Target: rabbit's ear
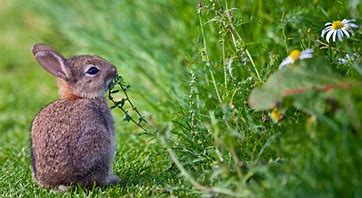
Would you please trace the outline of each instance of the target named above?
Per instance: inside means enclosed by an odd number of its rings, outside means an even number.
[[[69,67],[66,62],[64,57],[51,48],[46,45],[42,44],[37,44],[33,46],[32,51],[34,55],[34,56],[40,65],[47,71],[53,75],[62,79],[66,80],[70,78],[71,76],[71,72]]]

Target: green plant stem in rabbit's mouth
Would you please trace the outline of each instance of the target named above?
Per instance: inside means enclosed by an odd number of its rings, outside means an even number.
[[[123,80],[122,76],[120,76],[117,74],[113,79],[111,84],[109,86],[108,92],[108,96],[109,100],[114,104],[109,108],[113,109],[118,108],[123,112],[125,116],[123,120],[128,122],[130,121],[137,125],[139,127],[146,131],[146,129],[142,126],[142,122],[147,124],[147,122],[144,117],[138,110],[134,105],[130,99],[127,93],[127,90],[130,86],[126,84]],[[129,110],[126,109],[125,106],[126,103],[130,104],[131,110],[135,112],[138,118],[134,118],[129,114]],[[117,99],[112,95],[119,93],[119,92],[123,92],[124,96],[120,98],[122,99]]]

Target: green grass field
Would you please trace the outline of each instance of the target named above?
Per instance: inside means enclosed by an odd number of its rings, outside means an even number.
[[[225,1],[159,0],[146,1],[142,0],[75,1],[67,0],[42,1],[0,0],[0,197],[224,197],[362,197],[362,91],[361,20],[362,4],[357,0],[345,0],[331,1],[229,0]],[[119,73],[130,87],[128,92],[133,102],[151,125],[144,131],[130,122],[123,121],[124,116],[119,109],[112,109],[116,125],[117,149],[113,172],[121,177],[120,185],[103,188],[84,189],[78,185],[63,193],[40,188],[31,178],[29,139],[31,123],[35,115],[42,107],[58,98],[55,80],[38,65],[31,54],[31,46],[37,42],[47,43],[68,57],[77,54],[98,54],[116,65]],[[345,19],[353,18],[359,27],[354,29],[351,38],[329,43],[320,35],[325,23]],[[279,64],[293,49],[304,50],[308,48],[314,49],[312,59],[300,60],[279,71]],[[278,122],[273,122],[281,113],[284,117]]]

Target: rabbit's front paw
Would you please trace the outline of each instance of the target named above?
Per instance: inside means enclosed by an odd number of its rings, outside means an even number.
[[[119,183],[120,181],[119,177],[115,175],[109,175],[106,179],[106,184],[114,185]]]
[[[62,185],[58,185],[60,186],[56,186],[50,190],[53,192],[57,192],[64,193],[68,191],[69,187],[70,186]]]
[[[58,188],[59,191],[62,192],[66,192],[67,191],[69,187],[64,185],[59,185]]]

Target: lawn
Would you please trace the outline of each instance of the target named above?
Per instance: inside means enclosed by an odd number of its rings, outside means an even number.
[[[362,73],[361,41],[362,37],[361,18],[362,4],[355,0],[328,1],[232,0],[223,1],[161,0],[146,1],[142,0],[75,1],[69,0],[42,1],[0,0],[0,197],[7,197],[233,197],[362,197]],[[122,179],[117,186],[86,188],[75,186],[63,193],[40,188],[31,178],[29,138],[32,119],[42,107],[58,98],[58,92],[54,78],[44,71],[32,57],[31,46],[37,42],[47,43],[68,57],[81,54],[98,54],[117,66],[118,73],[130,87],[127,91],[133,103],[149,124],[142,123],[145,130],[124,119],[125,115],[117,107],[112,110],[116,127],[117,148],[113,171]],[[358,25],[348,39],[345,34],[342,41],[332,39],[328,42],[320,35],[326,23],[346,19],[355,19],[354,23]],[[279,70],[279,64],[295,49],[300,50],[313,49],[312,58],[298,60]],[[132,118],[138,119],[137,114],[126,104]]]

